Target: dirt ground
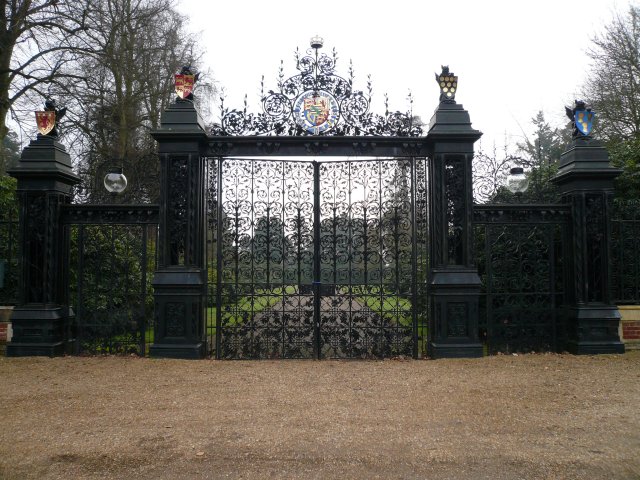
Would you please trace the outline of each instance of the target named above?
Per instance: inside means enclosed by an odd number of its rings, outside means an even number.
[[[619,356],[519,355],[469,360],[407,361],[185,361],[106,357],[0,359],[0,479],[240,478],[365,479],[640,479],[640,351]]]

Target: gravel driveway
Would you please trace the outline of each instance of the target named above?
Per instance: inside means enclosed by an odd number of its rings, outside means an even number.
[[[24,358],[14,359],[0,358],[0,479],[240,478],[363,479],[640,479],[640,351],[618,356],[579,357],[564,355],[497,356],[474,360],[300,361],[187,361],[113,357]]]

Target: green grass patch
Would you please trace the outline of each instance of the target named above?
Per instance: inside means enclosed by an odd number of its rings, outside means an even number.
[[[411,300],[395,296],[385,296],[359,296],[355,297],[362,305],[367,307],[374,312],[379,314],[393,323],[408,327],[413,325]]]
[[[297,293],[297,288],[291,285],[269,289],[256,289],[254,295],[243,296],[239,298],[233,303],[227,303],[222,305],[222,322],[225,327],[241,325],[250,321],[256,315],[280,303],[285,295],[292,295]],[[210,307],[207,316],[207,327],[215,327],[216,323],[216,307]]]

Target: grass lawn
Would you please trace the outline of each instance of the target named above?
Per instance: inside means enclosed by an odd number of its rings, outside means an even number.
[[[298,290],[295,286],[289,285],[268,290],[262,289],[257,289],[254,295],[243,296],[238,298],[236,302],[223,305],[223,326],[228,327],[238,326],[250,321],[253,316],[276,305],[282,301],[283,295],[295,295]],[[397,325],[410,328],[413,324],[411,300],[383,291],[383,295],[365,295],[363,290],[353,285],[350,290],[355,299],[362,305],[379,314],[389,321],[391,325]],[[206,309],[206,327],[207,335],[215,331],[217,319],[217,307],[213,306]],[[145,332],[145,345],[151,345],[154,341],[154,335],[153,326],[149,326]],[[426,325],[418,325],[419,333],[419,349],[421,350],[426,337]],[[344,287],[339,290],[342,295],[349,295],[349,287]]]

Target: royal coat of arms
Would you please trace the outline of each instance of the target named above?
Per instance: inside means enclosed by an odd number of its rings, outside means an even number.
[[[296,122],[305,130],[313,134],[320,134],[332,128],[337,123],[339,116],[339,108],[337,100],[330,93],[320,90],[318,91],[309,91],[305,92],[298,97],[295,102],[293,111]]]

